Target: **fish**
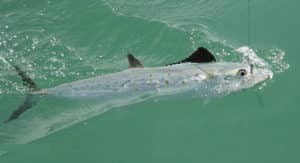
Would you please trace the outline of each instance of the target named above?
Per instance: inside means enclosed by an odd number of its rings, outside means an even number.
[[[213,54],[207,48],[200,47],[188,57],[177,62],[157,67],[147,67],[143,65],[141,61],[131,54],[127,55],[129,65],[127,69],[114,73],[106,74],[87,79],[80,80],[62,84],[51,88],[42,89],[18,66],[12,64],[16,72],[22,79],[24,85],[30,89],[24,101],[8,118],[5,123],[18,119],[23,113],[35,106],[38,101],[38,96],[53,96],[61,98],[80,99],[80,100],[89,99],[110,102],[112,105],[119,100],[127,100],[140,99],[140,101],[145,101],[151,97],[170,96],[170,95],[183,94],[190,92],[196,92],[196,95],[203,98],[223,96],[252,87],[267,80],[272,79],[274,73],[270,70],[265,68],[256,67],[252,64],[231,62],[218,62]]]

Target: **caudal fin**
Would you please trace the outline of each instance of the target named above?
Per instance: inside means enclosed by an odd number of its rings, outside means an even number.
[[[36,96],[30,93],[28,93],[23,103],[14,111],[12,113],[6,121],[3,122],[6,123],[7,123],[18,118],[18,117],[26,111],[31,108],[35,105],[37,101]],[[23,71],[17,66],[16,65],[12,65],[17,73],[22,79],[23,83],[23,85],[28,87],[30,90],[31,91],[37,91],[38,89],[38,88],[35,82]]]
[[[15,70],[22,79],[24,86],[26,86],[30,89],[32,90],[30,91],[34,91],[38,90],[38,88],[35,82],[23,71],[17,66],[15,65],[11,65],[13,66]]]

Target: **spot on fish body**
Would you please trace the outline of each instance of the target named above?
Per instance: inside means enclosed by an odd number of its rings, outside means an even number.
[[[169,85],[169,80],[165,80],[165,84],[168,85]]]

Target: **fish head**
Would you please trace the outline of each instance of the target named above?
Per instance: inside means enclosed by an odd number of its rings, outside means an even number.
[[[199,64],[199,66],[200,70],[205,72],[207,75],[207,79],[211,79],[212,80],[207,80],[215,89],[216,93],[221,94],[228,93],[241,90],[252,87],[253,86],[263,82],[269,79],[272,79],[273,75],[272,71],[266,68],[264,68],[254,67],[254,65],[241,63],[219,62],[214,62],[216,63],[203,64]]]

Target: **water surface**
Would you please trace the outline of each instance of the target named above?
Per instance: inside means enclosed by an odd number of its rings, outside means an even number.
[[[240,49],[249,47],[257,57],[254,61],[257,67],[264,63],[275,72],[273,79],[262,85],[224,97],[214,99],[184,98],[173,97],[161,99],[157,98],[149,101],[109,110],[105,107],[85,102],[53,98],[41,98],[37,106],[25,115],[17,122],[4,126],[0,125],[0,161],[9,163],[22,161],[39,162],[93,162],[97,161],[108,162],[236,162],[299,162],[299,103],[298,97],[300,79],[297,74],[299,67],[297,54],[299,49],[297,44],[300,24],[297,20],[299,2],[251,0],[249,5],[247,0],[230,0],[226,1],[216,0],[189,0],[181,1],[155,0],[151,1],[139,0],[72,0],[0,0],[0,120],[5,120],[9,115],[23,100],[27,91],[18,77],[4,58],[24,68],[42,89],[64,83],[122,70],[128,67],[126,56],[127,52],[133,53],[147,66],[158,66],[174,62],[185,58],[200,46],[206,47],[213,52],[218,60],[239,62],[249,60],[249,55]],[[250,6],[250,18],[248,10]]]

